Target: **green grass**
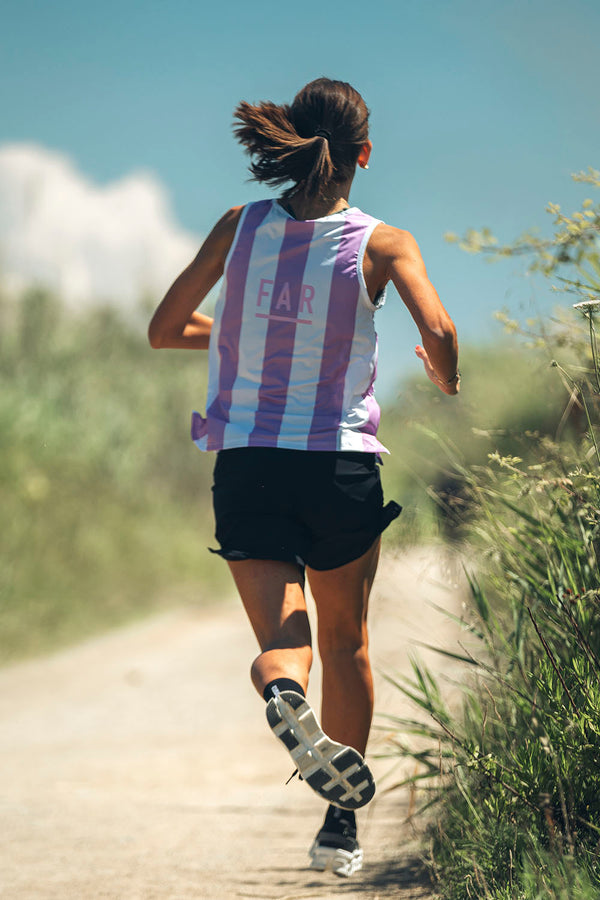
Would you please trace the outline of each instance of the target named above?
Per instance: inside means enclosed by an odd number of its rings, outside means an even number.
[[[413,677],[395,683],[427,716],[421,726],[409,720],[396,720],[395,752],[418,761],[420,768],[413,781],[422,787],[422,805],[429,813],[430,863],[443,897],[449,900],[596,897],[600,889],[600,575],[600,478],[594,444],[584,438],[579,445],[558,444],[538,434],[521,441],[523,457],[490,453],[490,465],[465,466],[455,457],[454,471],[469,501],[470,516],[462,532],[478,561],[478,573],[471,578],[472,603],[463,623],[466,635],[458,648],[439,648],[465,664],[461,710],[448,710],[441,686],[422,665],[415,661]]]

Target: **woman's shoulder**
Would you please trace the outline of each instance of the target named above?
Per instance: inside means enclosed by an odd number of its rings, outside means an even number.
[[[232,207],[225,212],[217,222],[213,228],[211,233],[220,234],[225,234],[234,233],[238,225],[243,212],[245,208],[244,204]]]
[[[373,231],[368,244],[368,251],[370,255],[387,259],[396,259],[400,257],[414,255],[419,249],[416,240],[408,230],[380,222]]]
[[[206,250],[224,257],[227,255],[235,237],[245,205],[231,207],[231,208],[225,212],[212,228],[203,245]]]

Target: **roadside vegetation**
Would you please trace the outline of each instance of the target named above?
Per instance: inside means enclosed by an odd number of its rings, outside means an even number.
[[[508,432],[503,429],[482,465],[437,436],[431,444],[446,451],[446,469],[460,488],[461,505],[452,510],[459,537],[478,559],[477,570],[470,573],[471,603],[461,620],[464,634],[459,646],[439,648],[439,652],[464,664],[465,678],[459,686],[461,701],[449,708],[444,699],[445,685],[417,661],[411,678],[395,681],[421,712],[411,720],[395,720],[391,753],[415,760],[418,769],[410,780],[417,788],[428,824],[425,853],[440,896],[448,900],[592,900],[600,895],[600,475],[600,372],[595,319],[600,306],[600,206],[586,199],[580,212],[568,217],[552,205],[556,235],[547,241],[529,233],[510,246],[500,248],[489,233],[470,232],[462,242],[465,249],[500,256],[527,254],[532,268],[555,284],[564,308],[577,304],[572,316],[561,314],[549,322],[521,326],[505,317],[509,329],[521,333],[522,347],[544,363],[544,384],[551,384],[552,412],[543,414],[549,391],[537,392],[520,425],[519,441],[505,442]],[[518,407],[532,383],[526,381],[508,399]],[[600,173],[591,171],[578,179],[599,188]]]
[[[143,323],[126,323],[113,310],[89,310],[79,316],[66,315],[57,299],[35,290],[15,304],[0,303],[0,507],[1,526],[0,575],[0,660],[5,661],[47,650],[146,612],[163,601],[208,602],[221,590],[227,574],[205,547],[214,543],[206,497],[210,497],[210,468],[189,439],[189,413],[205,394],[205,359],[195,354],[154,353],[148,346]]]

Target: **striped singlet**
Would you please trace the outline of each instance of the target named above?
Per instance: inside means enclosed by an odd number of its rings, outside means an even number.
[[[216,305],[209,349],[209,377],[206,418],[195,412],[192,418],[192,439],[201,450],[218,450],[239,447],[274,447],[304,450],[388,452],[376,437],[380,413],[373,391],[377,361],[377,337],[374,327],[374,314],[386,298],[381,294],[374,306],[369,297],[361,267],[369,237],[379,221],[354,207],[316,220],[294,220],[275,199],[247,204],[244,208],[225,265],[221,290]]]

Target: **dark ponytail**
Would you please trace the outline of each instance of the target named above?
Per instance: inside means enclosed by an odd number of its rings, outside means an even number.
[[[252,158],[250,169],[253,179],[275,186],[291,181],[292,185],[283,194],[287,199],[301,192],[308,197],[327,197],[327,190],[330,185],[346,181],[353,174],[361,148],[368,139],[368,110],[360,94],[347,83],[321,78],[306,85],[296,96],[291,106],[264,102],[252,105],[244,101],[236,108],[234,134]]]

